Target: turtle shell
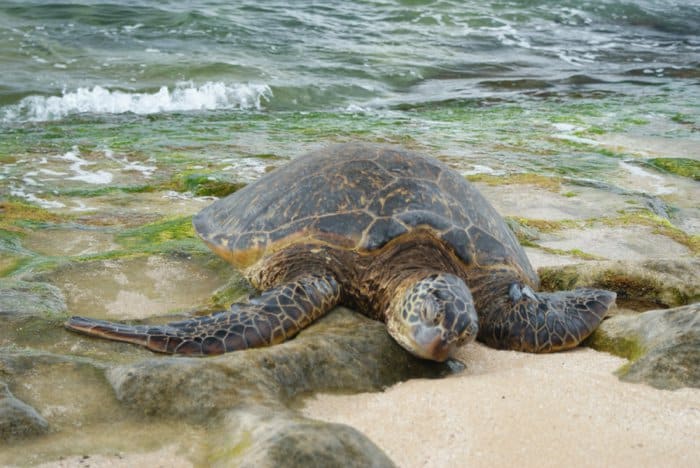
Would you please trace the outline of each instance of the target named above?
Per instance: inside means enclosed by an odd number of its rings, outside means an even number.
[[[193,221],[196,230],[212,249],[239,268],[249,267],[265,256],[298,242],[329,245],[336,248],[349,249],[362,253],[379,249],[395,238],[406,235],[406,241],[410,243],[410,233],[417,229],[434,231],[435,237],[447,243],[464,263],[482,266],[504,263],[516,266],[536,282],[536,276],[524,252],[502,218],[485,198],[460,175],[435,159],[393,147],[354,143],[334,146],[297,158],[240,190],[210,205],[195,216]]]

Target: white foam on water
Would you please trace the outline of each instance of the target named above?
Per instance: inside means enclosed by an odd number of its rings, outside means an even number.
[[[246,182],[251,182],[257,179],[261,176],[264,175],[269,165],[264,162],[254,158],[240,158],[235,163],[221,169],[222,172],[231,171],[235,172],[237,176]]]
[[[37,181],[33,178],[31,176],[36,174],[37,173],[32,174],[28,173],[22,178],[23,183],[28,186],[33,186],[37,187],[45,185]]]
[[[15,197],[22,198],[32,203],[34,203],[45,209],[56,208],[62,208],[66,205],[57,201],[53,201],[42,199],[31,193],[28,193],[21,189],[17,188],[12,188],[10,191],[10,195]]]
[[[597,141],[592,139],[580,137],[574,135],[566,134],[555,134],[551,137],[559,139],[569,141],[571,142],[594,146],[598,146],[601,144]]]
[[[107,171],[99,170],[94,172],[88,171],[83,169],[83,166],[92,165],[96,163],[85,160],[79,157],[79,152],[78,148],[74,146],[72,150],[57,158],[71,162],[69,169],[76,175],[66,178],[70,180],[76,180],[92,184],[109,184],[113,178],[113,174]]]
[[[498,171],[488,166],[477,164],[472,164],[472,169],[468,170],[461,171],[461,174],[465,176],[469,175],[484,174],[495,175],[500,173],[503,171]]]
[[[673,193],[677,190],[663,183],[665,179],[659,175],[649,172],[637,166],[620,160],[619,165],[635,177],[647,179],[650,183],[654,190],[654,195],[663,195]]]
[[[576,135],[572,133],[583,130],[583,127],[568,123],[550,123],[554,128],[561,133],[552,134],[551,137],[558,139],[580,144],[595,146],[600,146],[601,143],[593,139],[576,136]]]
[[[162,198],[174,201],[181,200],[211,201],[219,199],[215,196],[195,196],[190,192],[186,192],[166,191],[162,197]]]
[[[156,166],[147,165],[136,161],[130,161],[126,156],[122,158],[116,157],[111,149],[107,148],[103,149],[106,158],[116,162],[122,166],[122,170],[128,172],[140,172],[144,178],[148,179],[152,177],[153,173],[157,170]]]
[[[263,101],[269,101],[273,95],[269,86],[264,84],[228,84],[221,82],[208,82],[198,86],[188,82],[178,84],[172,89],[164,86],[154,93],[135,93],[107,89],[103,87],[81,88],[68,92],[64,91],[61,96],[29,96],[22,99],[19,103],[0,110],[0,121],[6,122],[23,121],[41,121],[58,120],[69,115],[85,113],[110,114],[132,113],[145,115],[165,112],[228,109],[261,109]]]
[[[573,132],[581,129],[582,128],[575,125],[567,123],[552,123],[552,126],[557,130],[561,132]]]
[[[71,207],[71,211],[78,212],[82,212],[91,211],[95,209],[87,205],[83,202],[79,200],[76,200],[73,202],[75,206]]]
[[[64,176],[68,174],[65,172],[54,171],[54,170],[42,168],[43,169],[39,169],[39,173],[45,174],[51,176],[57,177],[58,176]],[[56,180],[54,179],[41,179],[44,180]]]

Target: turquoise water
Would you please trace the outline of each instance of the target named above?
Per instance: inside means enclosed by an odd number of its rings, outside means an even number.
[[[610,181],[619,169],[619,159],[630,155],[612,155],[595,143],[600,135],[623,133],[673,139],[692,149],[677,152],[672,145],[666,156],[689,156],[700,139],[700,3],[665,0],[627,2],[619,0],[573,1],[421,1],[295,2],[139,1],[116,2],[0,1],[0,162],[0,195],[19,198],[50,208],[83,206],[69,197],[70,189],[131,186],[128,173],[138,174],[141,183],[162,181],[198,162],[247,183],[272,166],[325,143],[357,139],[405,144],[448,159],[465,173],[535,172]]]

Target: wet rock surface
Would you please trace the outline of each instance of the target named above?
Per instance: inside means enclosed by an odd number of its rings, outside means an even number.
[[[63,438],[83,432],[87,426],[101,432],[107,424],[114,435],[139,430],[155,427],[154,434],[166,432],[169,439],[177,441],[180,434],[173,427],[216,427],[207,438],[220,438],[218,443],[188,441],[195,449],[191,459],[218,466],[393,466],[390,460],[365,436],[350,427],[310,420],[299,415],[295,409],[300,398],[315,392],[350,392],[377,391],[409,378],[441,377],[460,368],[458,363],[442,364],[416,359],[407,353],[388,336],[384,325],[345,308],[337,308],[293,340],[280,345],[208,358],[192,358],[161,356],[131,345],[87,338],[59,330],[69,343],[62,345],[25,342],[26,348],[0,348],[0,370],[21,393],[16,395],[34,406],[35,410],[10,394],[11,428],[18,441],[49,427]],[[58,323],[37,319],[25,326],[58,328]],[[23,455],[15,445],[0,462],[5,463]],[[131,444],[152,450],[152,435]],[[81,446],[88,453],[95,453],[95,447]],[[64,454],[81,449],[80,443]]]
[[[52,315],[65,313],[67,309],[64,296],[59,288],[46,283],[25,281],[10,279],[4,279],[0,278],[0,317],[5,316],[18,317],[35,316],[45,314]]]
[[[149,359],[113,368],[106,373],[119,401],[135,410],[149,414],[168,414],[200,421],[241,404],[261,404],[281,408],[293,401],[296,397],[310,392],[329,391],[355,392],[379,390],[399,381],[417,377],[437,377],[451,373],[450,366],[417,359],[408,354],[386,334],[384,325],[345,308],[337,308],[317,323],[300,333],[295,339],[276,346],[199,359],[176,357]]]
[[[255,407],[231,412],[224,418],[225,434],[216,444],[217,448],[209,457],[210,466],[229,466],[233,462],[240,467],[275,467],[279,466],[294,467],[370,467],[375,468],[394,467],[393,463],[377,446],[361,433],[350,426],[312,420],[288,411],[273,411],[264,407]]]
[[[34,436],[46,433],[49,428],[48,422],[32,407],[18,399],[11,393],[5,383],[0,382],[0,440],[7,441]]]
[[[543,288],[551,290],[570,289],[581,287],[594,287],[612,290],[618,293],[617,302],[618,306],[625,307],[636,310],[645,310],[661,307],[675,307],[700,301],[700,260],[696,257],[689,258],[661,259],[653,259],[641,261],[616,261],[580,263],[574,265],[547,267],[539,269]]]
[[[60,266],[50,273],[40,275],[41,279],[50,282],[65,292],[66,300],[72,315],[87,315],[93,317],[120,320],[162,315],[175,310],[188,310],[207,300],[212,290],[220,286],[234,273],[217,262],[213,265],[206,265],[206,259],[191,255],[162,254],[103,260],[81,263],[71,263]]]
[[[302,398],[318,392],[346,393],[375,392],[407,379],[441,377],[463,366],[477,370],[481,364],[468,359],[441,366],[412,358],[390,338],[384,325],[340,307],[284,345],[202,359],[162,356],[128,344],[97,340],[66,332],[61,325],[67,313],[159,324],[197,311],[217,311],[252,291],[244,280],[205,248],[192,231],[190,215],[211,202],[207,199],[160,191],[137,193],[107,192],[83,200],[90,210],[74,216],[68,207],[55,216],[23,204],[6,204],[0,228],[8,228],[0,242],[0,271],[13,277],[0,279],[0,376],[6,384],[0,402],[0,465],[14,465],[69,459],[78,465],[88,454],[91,460],[134,460],[132,465],[164,457],[206,466],[391,466],[391,461],[365,436],[351,427],[304,418],[298,410]],[[633,362],[619,370],[622,379],[665,388],[698,387],[698,304],[677,309],[655,310],[634,316],[629,312],[680,306],[700,302],[700,261],[697,257],[697,208],[683,199],[568,181],[520,177],[515,185],[479,184],[485,194],[508,219],[541,275],[544,288],[554,290],[593,286],[617,291],[619,309],[588,342],[591,346],[627,357]]]
[[[580,235],[580,228],[566,229],[553,233],[548,233],[541,236],[538,243],[542,247],[559,251],[576,251],[601,258],[613,260],[628,260],[637,261],[652,258],[667,258],[672,256],[680,258],[687,257],[691,251],[685,246],[654,232],[654,228],[646,226],[593,226],[587,228],[585,237]]]
[[[670,389],[685,387],[700,387],[700,301],[700,260],[692,257],[681,259],[650,259],[642,261],[614,261],[583,263],[572,265],[543,267],[539,271],[544,289],[570,289],[580,287],[595,287],[616,291],[618,308],[611,311],[611,317],[607,318],[584,344],[599,350],[609,352],[626,358],[631,361],[618,370],[618,375],[625,381],[646,383],[657,388]]]
[[[604,321],[589,339],[587,344],[596,349],[613,353],[627,358],[631,361],[617,371],[621,379],[631,382],[643,382],[662,389],[675,389],[683,387],[693,387],[700,388],[700,302],[691,305],[665,310],[653,310],[639,314],[614,316]]]

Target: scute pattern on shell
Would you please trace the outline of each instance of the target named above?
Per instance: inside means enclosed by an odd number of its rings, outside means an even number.
[[[296,159],[242,189],[202,210],[193,220],[199,235],[216,251],[224,254],[241,268],[248,267],[267,254],[291,243],[319,243],[360,252],[379,249],[393,239],[406,234],[406,242],[410,242],[410,232],[419,229],[431,229],[436,237],[450,245],[459,258],[468,265],[475,263],[482,266],[499,263],[511,264],[536,281],[536,276],[522,249],[502,218],[474,187],[456,172],[434,159],[393,147],[366,144],[350,143],[321,150]]]

